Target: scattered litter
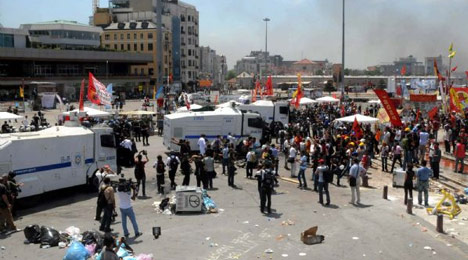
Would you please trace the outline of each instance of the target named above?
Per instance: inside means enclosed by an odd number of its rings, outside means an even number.
[[[166,208],[163,212],[162,214],[165,215],[172,215],[172,213],[170,209],[168,208]]]
[[[308,229],[301,233],[301,241],[305,244],[310,245],[317,244],[323,242],[324,238],[324,236],[322,235],[316,235],[317,229],[318,231],[318,226],[315,226]]]
[[[282,254],[282,257],[288,257],[288,254]]]
[[[205,241],[208,241],[212,238],[209,237],[204,238],[207,240]]]
[[[277,241],[279,241],[283,240],[285,236],[281,234],[282,235],[278,235],[276,238]]]
[[[432,250],[432,248],[428,246],[425,246],[424,249],[427,250]]]
[[[411,243],[410,242],[409,247],[413,247],[413,244]]]
[[[1,250],[5,250],[6,249],[5,246],[1,246]]]
[[[249,224],[249,221],[244,221],[243,224]]]
[[[379,253],[380,254],[382,254],[384,252],[380,250]]]
[[[61,249],[66,247],[68,245],[64,242],[59,242],[58,246],[60,247],[58,248],[62,248]]]
[[[257,224],[255,224],[255,227],[259,227],[259,225]]]
[[[452,247],[452,244],[448,243],[450,244],[446,244],[447,247]]]
[[[363,254],[363,257],[366,257],[366,254]]]
[[[352,237],[353,240],[359,240],[359,237]]]
[[[435,255],[436,255],[436,251],[433,251],[432,254]]]
[[[299,253],[299,256],[306,256],[307,254],[303,252]]]
[[[220,208],[218,211],[220,212],[224,212],[225,210]]]
[[[457,223],[460,225],[467,225],[465,223],[459,222],[461,223]]]
[[[281,225],[286,226],[290,226],[295,225],[295,222],[289,219],[285,221],[282,221]]]
[[[427,232],[427,228],[423,227],[421,228],[421,232]]]
[[[265,250],[264,253],[271,254],[273,253],[273,250],[269,248]]]
[[[464,217],[461,219],[464,221],[468,221],[468,218]]]
[[[216,243],[210,243],[210,247],[218,247],[218,244]]]

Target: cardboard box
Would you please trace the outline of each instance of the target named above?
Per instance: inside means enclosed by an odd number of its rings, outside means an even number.
[[[176,186],[176,212],[202,212],[202,202],[203,204],[202,195],[202,189],[198,187],[194,186]]]

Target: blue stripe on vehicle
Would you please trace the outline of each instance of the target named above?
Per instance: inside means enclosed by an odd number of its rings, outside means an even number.
[[[37,172],[48,171],[58,169],[71,167],[72,163],[70,162],[64,162],[66,163],[61,163],[48,165],[32,167],[23,169],[15,170],[13,171],[18,175],[20,175],[33,173]],[[85,160],[85,164],[93,163],[94,161],[93,157]]]

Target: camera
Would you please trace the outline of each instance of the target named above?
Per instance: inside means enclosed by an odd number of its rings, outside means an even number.
[[[125,179],[122,174],[120,179],[119,177],[119,181],[117,185],[117,191],[120,192],[130,192],[137,189],[136,183],[132,181],[132,178],[126,179]]]

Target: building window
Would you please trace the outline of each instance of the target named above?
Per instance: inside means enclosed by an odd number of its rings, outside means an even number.
[[[192,66],[192,61],[190,60],[188,60],[188,66]]]
[[[1,34],[0,32],[0,47],[10,47],[10,48],[14,47],[14,36],[11,34]]]
[[[192,74],[191,71],[188,71],[188,78],[190,79]]]
[[[110,49],[110,45],[108,44],[106,44],[105,47],[106,49]]]
[[[129,44],[127,44],[127,51],[131,51],[131,45]]]
[[[137,40],[135,39],[137,39],[137,34],[135,32],[133,35],[133,39]]]
[[[120,35],[120,39],[123,40],[124,40],[124,34],[122,32]]]
[[[152,51],[153,49],[153,45],[154,44],[150,43],[148,45],[148,51]]]
[[[138,51],[137,46],[137,44],[135,42],[133,50],[136,51]]]
[[[112,45],[115,47],[112,49],[117,50],[117,44]]]
[[[192,54],[192,53],[191,49],[188,49],[188,56],[191,56]]]
[[[144,39],[144,37],[143,33],[140,33],[140,39]]]
[[[141,68],[140,73],[141,71],[141,75],[142,75],[146,74],[144,72],[144,68]]]
[[[130,40],[130,33],[127,33],[127,40]]]
[[[192,44],[192,40],[190,36],[188,39],[188,44]]]
[[[140,51],[144,51],[144,45],[142,42],[140,45]]]
[[[153,39],[153,34],[152,33],[148,33],[148,39]]]
[[[124,44],[121,44],[120,48],[122,49],[120,50],[124,50]]]
[[[113,39],[116,40],[117,40],[117,34],[114,33],[113,35]]]
[[[191,21],[191,17],[192,16],[188,15],[188,21]]]
[[[110,39],[110,35],[109,34],[105,34],[105,40],[109,40]]]
[[[138,72],[137,68],[134,68],[134,74],[137,75],[138,73]]]

